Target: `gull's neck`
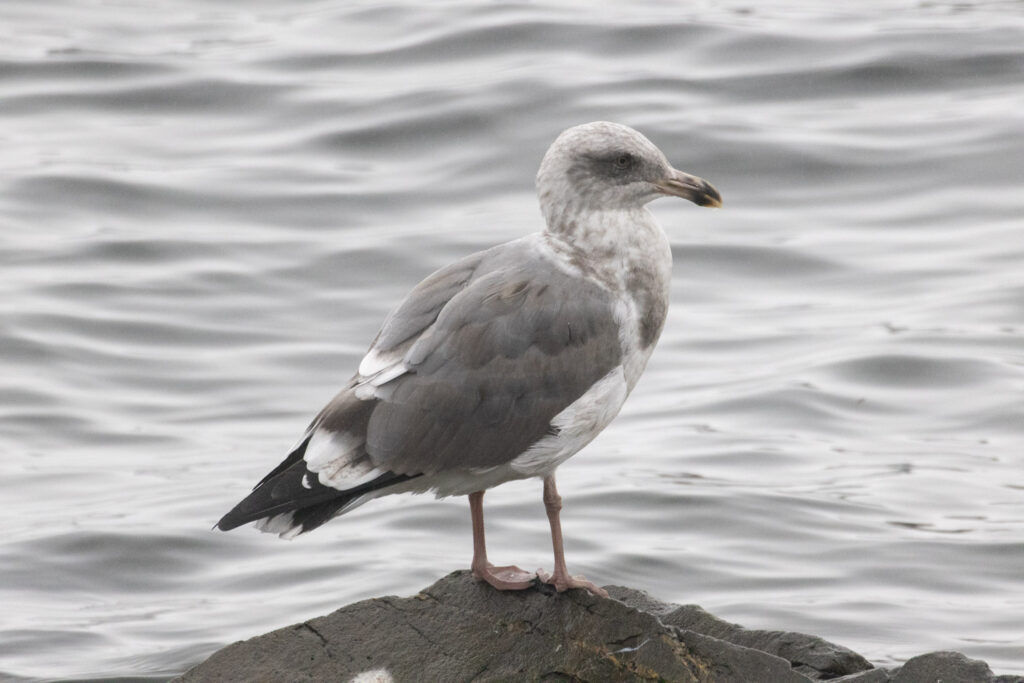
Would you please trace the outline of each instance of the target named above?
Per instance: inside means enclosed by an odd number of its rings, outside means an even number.
[[[619,311],[624,358],[623,367],[629,391],[635,385],[661,333],[667,313],[671,286],[672,256],[668,237],[646,207],[636,207],[629,210],[579,212],[570,220],[549,223],[541,237],[565,267],[607,289],[622,306]]]
[[[555,215],[547,214],[548,224],[544,234],[546,241],[572,264],[610,289],[622,291],[630,286],[629,280],[639,268],[656,271],[659,280],[670,277],[671,255],[668,237],[650,212],[643,206],[626,208],[565,212]]]

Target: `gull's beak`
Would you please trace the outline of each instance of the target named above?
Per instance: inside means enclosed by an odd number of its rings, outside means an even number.
[[[700,206],[706,206],[718,208],[722,206],[722,198],[716,188],[702,178],[673,169],[670,176],[653,184],[658,191],[666,195],[679,197],[690,201]]]

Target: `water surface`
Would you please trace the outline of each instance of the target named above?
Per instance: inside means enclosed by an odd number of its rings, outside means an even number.
[[[679,167],[711,179],[726,197],[722,212],[665,200],[652,207],[672,237],[676,271],[670,320],[646,374],[613,427],[559,471],[570,565],[600,583],[630,584],[667,601],[695,603],[744,626],[814,632],[889,666],[931,649],[958,649],[1004,673],[1024,673],[1024,221],[1024,8],[1018,3],[869,2],[838,11],[817,3],[647,3],[602,10],[580,4],[219,2],[6,2],[0,12],[0,364],[0,678],[171,677],[226,644],[375,595],[413,593],[470,560],[466,501],[405,497],[378,500],[291,544],[250,531],[216,534],[209,527],[285,454],[315,412],[346,380],[389,309],[422,277],[450,260],[541,227],[531,182],[543,152],[562,128],[598,118],[619,121],[643,130]],[[487,494],[489,537],[495,559],[549,567],[549,539],[537,482],[516,482]]]

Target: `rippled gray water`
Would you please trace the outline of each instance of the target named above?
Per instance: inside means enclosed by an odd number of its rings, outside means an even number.
[[[673,239],[676,269],[673,307],[659,349],[617,423],[560,471],[570,567],[601,583],[631,584],[668,601],[696,603],[743,625],[814,632],[889,665],[925,651],[949,647],[989,661],[995,671],[1024,673],[1024,6],[1017,2],[866,2],[840,12],[823,3],[646,3],[601,10],[582,4],[179,2],[13,2],[0,13],[0,678],[168,677],[221,646],[374,595],[412,593],[470,560],[466,501],[403,497],[379,500],[291,544],[251,531],[215,534],[209,526],[284,454],[312,416],[348,376],[387,311],[421,277],[454,258],[540,228],[531,180],[546,147],[565,126],[596,119],[616,120],[644,130],[678,167],[710,178],[726,197],[722,212],[666,201],[653,207]],[[492,556],[531,567],[551,565],[539,482],[517,482],[487,495]]]

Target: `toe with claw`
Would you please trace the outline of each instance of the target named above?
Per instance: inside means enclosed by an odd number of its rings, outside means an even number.
[[[524,590],[535,585],[537,577],[535,573],[526,571],[514,565],[506,566],[495,566],[488,562],[483,567],[475,566],[472,571],[473,577],[479,581],[484,581],[499,590]]]
[[[553,585],[558,592],[564,592],[570,589],[577,588],[582,588],[595,595],[606,598],[609,597],[607,591],[582,576],[572,576],[567,573],[560,573],[556,571],[553,575],[542,570],[538,570],[537,575],[541,582]]]

